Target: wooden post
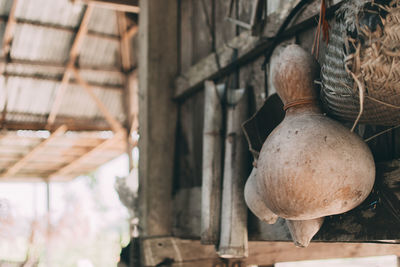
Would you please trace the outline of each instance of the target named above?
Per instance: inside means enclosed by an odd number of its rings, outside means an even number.
[[[227,118],[227,130],[225,142],[225,152],[221,215],[221,233],[218,254],[224,258],[240,258],[248,256],[247,231],[247,209],[244,198],[244,187],[245,181],[248,175],[247,169],[248,163],[247,155],[248,151],[245,139],[241,129],[241,124],[247,119],[248,111],[248,95],[244,89],[228,90],[227,94],[228,98]]]
[[[203,157],[202,188],[202,201],[201,205],[202,209],[201,216],[201,240],[203,244],[217,244],[219,239],[220,219],[221,195],[222,165],[221,167],[222,140],[221,136],[222,126],[222,111],[221,102],[215,84],[211,81],[205,81],[205,88],[204,120],[203,141]]]
[[[177,105],[172,99],[174,91],[174,78],[177,74],[177,64],[178,60],[177,49],[177,23],[178,13],[177,0],[162,1],[156,0],[140,1],[139,45],[140,49],[139,58],[139,118],[140,132],[139,147],[140,151],[139,166],[139,202],[141,239],[156,236],[169,236],[172,232],[172,192],[177,112]]]

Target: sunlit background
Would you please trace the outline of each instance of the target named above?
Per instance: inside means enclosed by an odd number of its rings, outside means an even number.
[[[118,178],[133,191],[137,190],[137,168],[135,168],[127,181],[121,177],[128,177],[128,156],[125,154],[104,165],[91,174],[79,177],[69,182],[49,183],[49,203],[47,203],[47,186],[45,182],[23,183],[0,183],[0,262],[24,262],[28,257],[32,262],[39,261],[39,266],[70,266],[87,267],[116,266],[119,259],[121,248],[127,245],[130,239],[130,229],[129,222],[132,217],[131,213],[121,202],[115,187]],[[139,152],[135,148],[133,155],[136,163]]]

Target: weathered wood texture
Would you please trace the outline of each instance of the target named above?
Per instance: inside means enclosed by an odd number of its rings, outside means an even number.
[[[361,257],[371,256],[392,255],[400,255],[400,247],[397,245],[383,244],[370,244],[328,243],[314,243],[305,249],[301,249],[297,248],[290,243],[282,242],[249,242],[249,257],[244,260],[237,260],[223,261],[217,258],[214,246],[210,245],[201,245],[200,241],[190,240],[184,240],[176,238],[167,237],[163,238],[146,239],[142,241],[142,252],[144,255],[143,266],[163,266],[156,264],[164,263],[173,266],[220,266],[220,267],[257,265],[262,266],[272,265],[279,262],[336,258]],[[239,265],[232,265],[235,263]]]
[[[73,0],[78,2],[80,1],[84,2],[88,4],[90,3],[98,6],[104,8],[125,12],[139,13],[140,9],[139,5],[137,0],[134,1],[130,0]]]
[[[248,151],[244,135],[241,129],[241,124],[245,121],[248,116],[248,92],[242,89],[236,90],[232,89],[228,89],[227,95],[238,93],[240,99],[235,103],[230,103],[227,109],[225,145],[223,182],[222,195],[221,218],[221,235],[219,245],[218,253],[221,257],[228,258],[239,258],[246,257],[248,253],[247,230],[247,208],[244,199],[244,184],[249,174],[248,167]]]
[[[202,161],[203,165],[202,172],[202,195],[201,204],[202,208],[201,215],[201,240],[203,244],[217,244],[218,242],[220,225],[221,197],[222,165],[222,116],[222,104],[215,85],[213,81],[206,81],[205,86],[204,125],[203,132],[203,156]]]
[[[195,188],[201,185],[202,143],[204,92],[200,90],[186,98],[182,98],[179,107],[179,122],[177,142],[177,164],[175,170],[174,194],[178,194],[181,189]],[[383,207],[379,201],[375,209],[372,195],[361,209],[352,211],[346,215],[327,218],[320,233],[316,236],[315,240],[336,241],[357,241],[361,242],[394,238],[396,234],[400,232],[395,224],[395,218],[392,212]],[[219,58],[220,62],[224,61],[224,57],[229,64],[236,47],[239,58],[243,51],[255,52],[249,44],[258,44],[248,32],[241,30],[241,36],[235,37],[236,27],[220,17],[227,15],[228,1],[215,0],[215,8],[214,12],[216,47],[218,51],[222,51]],[[181,76],[192,77],[205,77],[218,71],[216,63],[215,53],[204,55],[202,59],[194,65],[193,54],[198,53],[192,44],[193,39],[183,35],[183,28],[190,33],[194,22],[192,16],[184,12],[184,5],[190,1],[182,0],[181,5],[181,31],[180,70]],[[264,56],[257,56],[250,60],[244,65],[238,64],[233,70],[239,69],[239,88],[251,88],[251,111],[253,112],[262,106],[267,96],[273,94],[275,90],[270,84],[265,91],[265,78],[261,66],[264,60]],[[395,130],[370,141],[369,145],[373,153],[376,162],[389,161],[400,157],[400,147],[398,143],[400,130]],[[254,240],[291,240],[287,227],[280,219],[275,226],[267,226],[251,215],[249,219],[249,239]],[[311,26],[316,24],[308,20],[307,24],[299,24],[300,29],[290,25],[286,37],[290,37],[290,42],[296,42],[310,51],[315,28]],[[192,222],[192,226],[185,224],[181,217],[175,216],[175,228],[174,233],[178,236],[191,236],[195,233],[200,233],[199,224]],[[277,13],[269,12],[271,16],[269,20],[270,26],[264,32],[264,36],[271,37],[276,31],[277,27],[287,13]],[[367,126],[360,126],[358,131],[365,139],[387,128]],[[178,214],[190,214],[200,219],[200,215],[192,211],[201,211],[200,203],[193,203],[194,209],[190,211],[182,205]],[[276,4],[279,12],[292,6],[286,1],[268,1],[269,5]],[[279,121],[282,111],[270,110],[269,114],[273,119]],[[308,14],[302,14],[303,18],[317,13],[319,6],[315,6]],[[217,81],[227,82],[232,78],[222,74]],[[182,201],[190,201],[189,193],[185,192],[186,198]],[[203,81],[199,79],[200,89]],[[190,12],[203,12],[200,10]],[[208,75],[202,75],[205,71]],[[367,217],[373,213],[371,218]],[[270,123],[266,122],[267,127]]]
[[[186,97],[197,90],[201,89],[202,83],[207,79],[215,79],[228,74],[233,71],[238,67],[253,61],[272,45],[271,37],[274,37],[285,17],[280,13],[274,13],[270,15],[262,37],[257,37],[251,36],[251,31],[244,31],[238,36],[227,42],[223,47],[219,47],[213,52],[179,76],[176,81],[176,87],[175,98],[181,98]],[[316,16],[318,13],[319,1],[315,1],[297,20],[298,21],[289,27],[282,36],[282,40],[297,33],[316,25]],[[329,13],[332,14],[337,6],[335,4]],[[290,10],[286,7],[285,11]],[[336,4],[341,1],[335,1]]]
[[[140,214],[141,237],[171,235],[172,229],[172,194],[177,112],[176,103],[172,102],[173,88],[173,80],[177,73],[177,64],[178,60],[177,53],[177,1],[164,1],[150,0],[148,1],[140,1],[141,14],[139,24],[139,81],[139,116],[140,134],[139,147],[140,151],[139,168],[140,185],[139,190]]]

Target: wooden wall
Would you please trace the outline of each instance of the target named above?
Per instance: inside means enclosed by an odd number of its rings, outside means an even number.
[[[176,139],[175,168],[173,194],[174,207],[173,226],[173,234],[178,237],[189,238],[200,238],[201,197],[203,117],[204,101],[204,94],[202,88],[187,97],[178,99],[178,121]],[[180,0],[178,6],[178,29],[179,61],[178,72],[182,75],[212,53],[227,45],[229,41],[238,36],[246,30],[238,27],[226,20],[230,1],[224,0]],[[379,200],[376,195],[371,195],[361,210],[354,211],[349,217],[334,216],[326,221],[324,227],[316,238],[323,241],[372,241],[380,239],[400,239],[399,223],[381,206],[370,206],[369,204]],[[266,93],[264,72],[261,68],[264,58],[263,53],[226,75],[216,78],[214,82],[223,82],[232,88],[248,88],[252,91],[251,106],[252,113],[261,107],[267,96],[274,93],[274,87],[269,85]],[[291,240],[287,229],[282,219],[275,226],[269,226],[262,223],[249,212],[249,239],[254,240]],[[399,136],[400,130],[395,130],[379,137],[369,143],[377,162],[386,161],[399,158],[400,154]],[[268,20],[270,24],[279,23],[296,1],[268,1],[268,13],[274,21]],[[286,42],[296,42],[309,51],[312,45],[315,30],[313,26],[299,30],[287,38]],[[251,1],[237,1],[234,15],[243,20],[248,20],[251,12]],[[368,126],[359,126],[359,133],[366,138],[385,128]],[[360,216],[360,220],[354,219]]]

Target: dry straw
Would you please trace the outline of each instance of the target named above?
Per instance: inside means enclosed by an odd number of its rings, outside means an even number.
[[[323,59],[321,96],[328,113],[341,119],[354,122],[353,130],[358,122],[370,124],[394,126],[400,124],[400,6],[399,1],[392,1],[388,4],[382,5],[373,1],[349,1],[339,10],[337,20],[332,28],[330,42],[327,47]],[[364,21],[372,21],[379,20],[371,27]],[[352,32],[356,32],[356,38]]]

